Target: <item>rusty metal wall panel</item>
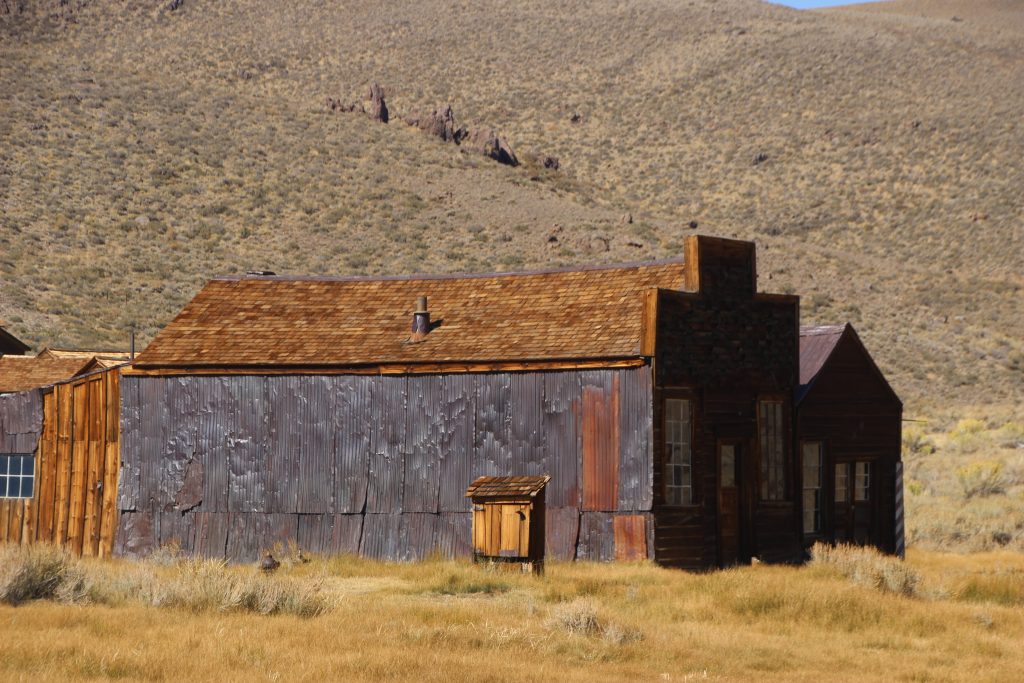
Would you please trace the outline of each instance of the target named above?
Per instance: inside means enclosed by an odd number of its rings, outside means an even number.
[[[139,391],[140,377],[122,377],[120,381],[121,403],[120,420],[121,448],[121,467],[118,479],[118,510],[137,510],[140,494],[141,460],[143,456],[141,430],[140,395]]]
[[[579,538],[577,546],[577,559],[596,561],[611,561],[615,559],[613,520],[613,514],[604,512],[583,512],[581,516]]]
[[[580,503],[580,490],[579,477],[581,453],[581,434],[579,426],[580,394],[581,390],[579,374],[575,372],[544,373],[544,406],[543,425],[547,454],[547,472],[552,478],[545,492],[547,504],[556,507],[577,507]]]
[[[439,471],[441,448],[445,430],[445,422],[441,411],[446,405],[443,401],[443,376],[437,375],[409,376],[407,383],[408,397],[406,415],[407,454],[405,460],[402,512],[423,512],[436,513],[438,509],[439,487]]]
[[[303,392],[299,423],[301,428],[296,449],[298,453],[298,470],[296,474],[297,497],[295,511],[303,513],[328,513],[334,510],[334,498],[336,463],[334,436],[334,424],[335,404],[332,380],[327,377],[308,377],[305,385],[300,385],[299,389]]]
[[[230,512],[267,512],[267,432],[265,378],[261,377],[244,376],[229,379],[230,410],[224,418],[232,418],[228,429],[227,442],[229,473],[229,489],[228,508]]]
[[[186,471],[195,456],[197,435],[196,431],[198,402],[197,387],[194,379],[186,377],[170,377],[164,381],[164,408],[161,412],[168,417],[161,430],[165,437],[163,451],[160,455],[156,502],[158,510],[165,510],[175,506],[185,482]]]
[[[214,377],[204,377],[195,379],[197,386],[197,428],[196,459],[203,464],[203,499],[198,509],[205,512],[226,513],[228,509],[229,475],[228,471],[229,459],[228,440],[231,436],[232,410],[234,403],[228,383],[234,378]],[[126,377],[122,381],[138,379]],[[129,447],[122,445],[123,452]],[[122,430],[122,440],[126,437]]]
[[[195,518],[195,529],[193,551],[196,555],[207,557],[221,558],[226,557],[226,550],[229,527],[229,516],[227,512],[198,512],[192,513]]]
[[[438,515],[437,525],[436,550],[443,558],[472,557],[472,550],[471,534],[472,528],[472,514],[467,512],[443,512]]]
[[[361,513],[365,507],[368,485],[368,472],[371,443],[373,405],[372,384],[376,378],[346,376],[331,378],[330,383],[334,414],[333,427],[334,431],[335,485],[332,511],[339,513]]]
[[[130,557],[146,557],[156,549],[158,541],[158,532],[156,520],[156,514],[150,511],[125,511],[119,516],[118,527],[115,543],[115,554]]]
[[[511,473],[515,475],[542,475],[548,473],[548,468],[544,427],[544,379],[541,373],[516,373],[511,376],[510,444]]]
[[[511,464],[510,443],[511,379],[509,373],[494,373],[475,376],[478,382],[477,390],[474,471],[475,476],[512,476]]]
[[[405,549],[402,536],[402,513],[386,513],[384,514],[368,514],[364,515],[363,529],[359,552],[360,555],[376,559],[397,560]]]
[[[333,514],[299,514],[297,522],[297,542],[300,548],[311,553],[323,554],[329,551],[333,522]]]
[[[652,506],[653,486],[653,449],[652,445],[653,403],[650,368],[646,366],[619,372],[620,440],[620,451],[619,455],[617,509],[625,511],[650,510]]]
[[[335,554],[359,554],[364,524],[364,516],[360,514],[333,514],[330,542],[326,551]]]
[[[581,474],[583,511],[613,511],[617,508],[619,453],[619,375],[608,371],[586,371],[581,374],[582,396],[582,417],[581,421],[582,443],[582,465]]]
[[[265,553],[296,539],[298,524],[298,515],[287,513],[229,513],[229,530],[226,545],[226,555],[229,560],[235,562],[254,562]]]
[[[306,393],[310,390],[309,378],[286,376],[282,377],[269,377],[265,379],[266,401],[265,407],[267,426],[266,436],[264,506],[260,510],[271,513],[296,512],[298,462]]]
[[[629,515],[616,515],[613,520],[614,542],[614,551],[615,559],[619,561],[636,561],[646,559],[648,555],[646,526],[647,522],[645,515],[641,514],[637,515],[627,514]]]
[[[371,378],[371,403],[367,408],[372,412],[367,416],[373,425],[366,510],[370,513],[398,513],[402,508],[401,498],[403,487],[404,463],[406,448],[406,411],[407,381],[405,377],[384,376]]]
[[[190,554],[195,552],[195,525],[196,519],[194,513],[184,513],[174,510],[158,512],[159,520],[158,528],[159,532],[159,546],[166,546],[173,543],[177,543],[183,552]]]
[[[440,488],[438,509],[442,512],[464,512],[470,510],[471,504],[464,494],[467,487],[476,477],[474,470],[474,453],[476,398],[476,377],[465,374],[445,376],[444,380],[442,401],[438,411],[444,422],[444,426],[439,455],[439,471]]]
[[[404,561],[415,561],[424,559],[433,553],[436,549],[439,518],[438,514],[426,513],[407,513],[402,513],[402,528],[400,532],[400,538],[403,542],[395,557],[389,559]]]
[[[545,544],[547,557],[558,560],[573,560],[576,556],[577,545],[579,540],[580,512],[578,507],[545,507]]]
[[[159,497],[159,486],[164,454],[167,447],[167,428],[169,420],[169,413],[166,398],[167,379],[162,377],[147,378],[139,383],[139,431],[141,442],[141,450],[139,458],[139,487],[138,510],[151,510],[156,509]]]

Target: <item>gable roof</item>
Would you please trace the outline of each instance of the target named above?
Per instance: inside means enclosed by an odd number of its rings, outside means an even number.
[[[684,276],[683,261],[525,273],[441,276],[323,278],[239,277],[212,279],[136,359],[135,368],[315,367],[429,363],[626,358],[639,356],[643,313],[643,292],[652,288],[682,289]],[[409,343],[413,310],[418,296],[426,296],[433,326],[422,342]]]
[[[20,355],[28,352],[30,347],[3,328],[3,324],[0,320],[0,356],[9,354]]]
[[[465,496],[473,498],[516,497],[534,497],[542,490],[551,479],[549,475],[539,476],[481,476],[474,480],[466,490]]]
[[[844,338],[851,338],[857,345],[863,354],[870,368],[877,376],[888,391],[897,402],[903,403],[892,388],[850,323],[840,325],[804,326],[800,327],[799,352],[799,384],[796,391],[795,401],[798,405],[809,392],[830,358]]]
[[[92,360],[42,358],[31,356],[19,356],[5,355],[0,358],[0,393],[10,393],[49,385],[68,379],[85,371],[92,365]]]
[[[62,349],[50,347],[46,347],[36,355],[41,358],[90,360],[95,358],[102,366],[107,367],[129,361],[130,359],[130,352],[118,351],[100,351],[78,350]]]

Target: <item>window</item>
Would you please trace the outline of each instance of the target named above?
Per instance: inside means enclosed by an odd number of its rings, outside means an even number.
[[[15,454],[13,455],[0,455],[0,498],[32,498],[34,489],[34,454]]]
[[[805,534],[812,534],[821,531],[821,480],[822,444],[818,442],[807,442],[802,445],[803,487],[803,530]]]
[[[665,410],[666,481],[665,490],[665,497],[667,505],[689,505],[693,503],[692,468],[692,426],[690,401],[683,399],[665,399]]]
[[[849,463],[839,463],[835,465],[835,500],[837,503],[842,502],[848,502],[848,481]]]
[[[760,401],[759,406],[759,436],[761,460],[761,499],[768,501],[780,501],[786,499],[783,405],[782,401]]]
[[[865,501],[869,500],[870,484],[870,462],[859,461],[855,463],[854,492],[854,501]]]
[[[722,444],[720,447],[720,487],[725,488],[732,488],[736,486],[736,469],[735,444]]]

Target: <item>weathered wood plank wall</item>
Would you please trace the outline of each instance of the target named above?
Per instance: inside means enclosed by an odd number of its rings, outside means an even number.
[[[349,552],[391,560],[412,560],[437,552],[447,556],[471,555],[471,506],[463,494],[469,483],[479,475],[550,474],[546,522],[548,557],[608,559],[652,553],[651,367],[558,372],[391,376],[258,376],[124,377],[122,473],[118,506],[121,513],[115,553],[140,556],[176,540],[186,552],[248,561],[276,543],[292,540],[312,552]],[[631,517],[616,528],[617,516]]]
[[[120,374],[116,369],[93,374],[43,390],[36,390],[0,396],[0,453],[30,453],[35,455],[35,479],[32,499],[0,499],[0,541],[23,543],[48,542],[66,547],[76,554],[88,556],[107,556],[112,551],[117,522],[116,494],[118,486],[120,447]]]

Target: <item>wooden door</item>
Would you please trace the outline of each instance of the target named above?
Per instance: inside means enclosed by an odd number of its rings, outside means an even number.
[[[724,567],[734,565],[741,560],[741,537],[740,510],[741,506],[738,474],[739,470],[740,448],[737,442],[721,442],[718,446],[718,508],[719,530],[719,564]]]
[[[869,461],[858,460],[835,463],[834,500],[834,538],[836,542],[863,545],[871,542],[874,524],[874,502],[876,497],[873,492],[874,484],[873,464]]]

